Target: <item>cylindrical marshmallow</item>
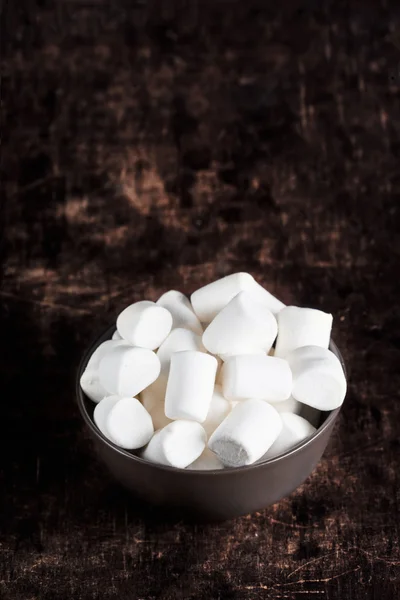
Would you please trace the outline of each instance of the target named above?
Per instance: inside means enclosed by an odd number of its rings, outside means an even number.
[[[171,419],[185,419],[197,421],[201,423],[205,421],[210,405],[214,389],[217,364],[216,358],[208,354],[196,351],[185,351],[172,354],[165,400],[165,412],[167,417]]]
[[[122,338],[118,332],[118,330],[115,330],[114,334],[113,332],[112,340],[122,340]]]
[[[158,300],[156,304],[165,308],[171,313],[173,320],[172,329],[181,328],[188,329],[201,336],[203,332],[203,329],[199,320],[195,313],[189,300],[185,295],[178,291],[172,290],[163,294]]]
[[[198,459],[197,459],[186,468],[189,470],[219,470],[224,468],[224,466],[217,456],[208,448],[205,448],[203,452]]]
[[[292,389],[292,375],[290,367],[287,361],[283,359],[268,356],[264,355],[240,355],[231,357],[224,363],[222,376],[223,382],[223,395],[230,400],[237,400],[255,398],[273,402],[285,401],[290,397]]]
[[[211,402],[207,415],[206,419],[203,423],[203,427],[206,432],[209,437],[226,417],[229,413],[232,407],[230,401],[225,398],[222,394],[222,389],[219,385],[215,385],[214,392],[212,397]]]
[[[251,464],[261,458],[277,439],[282,427],[280,415],[271,405],[262,400],[251,399],[239,403],[235,406],[226,418],[213,433],[208,443],[208,447],[217,455],[224,465],[231,467],[238,467]]]
[[[201,337],[189,329],[177,328],[178,329],[173,329],[157,351],[157,355],[161,364],[161,373],[167,375],[169,371],[172,353],[190,350],[202,352],[207,352],[203,345]]]
[[[171,331],[172,325],[172,317],[170,312],[165,308],[150,301],[140,301],[129,306],[120,313],[117,319],[117,330],[121,337],[132,345],[149,349],[154,350],[159,347]]]
[[[269,402],[280,413],[284,413],[289,412],[295,414],[300,414],[304,406],[291,395],[288,399],[280,402]],[[303,417],[306,418],[305,415],[302,414]]]
[[[220,355],[229,354],[245,354],[262,350],[269,351],[277,335],[277,323],[275,317],[267,307],[253,298],[249,292],[240,292],[224,307],[208,326],[203,335],[203,344],[209,352]]]
[[[291,413],[280,413],[282,424],[282,430],[275,442],[264,455],[261,460],[264,460],[275,457],[288,451],[315,433],[316,429],[309,422],[299,415]]]
[[[286,357],[288,353],[300,347],[312,345],[324,348],[328,348],[330,340],[333,316],[332,315],[316,309],[304,308],[293,306],[287,306],[279,312],[277,316],[278,322],[278,335],[275,350],[275,356],[280,357]]]
[[[172,466],[179,468],[185,468],[196,460],[202,453],[206,445],[207,436],[202,426],[198,422],[183,420],[178,420],[172,422],[160,430],[156,431],[151,440],[141,454],[142,458],[159,464]]]
[[[109,433],[106,424],[107,419],[108,415],[111,410],[121,398],[116,395],[108,396],[103,398],[96,406],[93,413],[93,419],[96,425],[103,435],[109,439],[114,442]]]
[[[293,388],[292,395],[296,399],[304,404],[323,411],[333,410],[342,404],[346,394],[347,386],[346,379],[341,365],[338,359],[330,350],[316,346],[306,346],[297,349],[290,353],[287,358],[292,370],[293,376]]]
[[[252,294],[255,299],[261,302],[268,307],[271,312],[275,314],[281,310],[285,305],[259,285],[249,273],[239,272],[222,278],[203,287],[194,292],[191,297],[192,307],[202,323],[210,323],[215,317],[239,292],[246,291]]]
[[[149,442],[154,432],[152,420],[149,414],[138,399],[130,397],[122,397],[110,410],[106,419],[106,428],[112,440],[117,445],[122,448],[131,450],[141,448]]]
[[[117,394],[121,396],[133,396],[137,394],[147,387],[156,380],[160,373],[160,361],[154,352],[148,349],[132,347],[127,344],[122,344],[109,350],[100,361],[99,370],[99,377],[101,385],[111,394]]]
[[[85,394],[94,402],[98,403],[105,397],[109,395],[109,392],[101,385],[99,377],[99,366],[101,360],[110,349],[120,345],[128,345],[127,343],[119,340],[107,340],[98,346],[93,353],[90,358],[84,372],[81,377],[80,382],[81,387]]]

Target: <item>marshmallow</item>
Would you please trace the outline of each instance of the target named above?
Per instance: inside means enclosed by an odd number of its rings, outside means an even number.
[[[171,331],[172,325],[172,317],[170,312],[163,307],[149,301],[140,301],[129,306],[120,313],[117,319],[117,330],[121,337],[132,345],[154,350],[159,347]]]
[[[122,340],[122,338],[118,332],[118,330],[115,330],[115,331],[112,336],[112,340]]]
[[[99,376],[100,384],[111,394],[117,394],[121,396],[133,396],[137,394],[147,387],[156,380],[160,372],[160,361],[154,352],[148,349],[142,348],[136,348],[129,345],[119,342],[120,345],[110,349],[100,361],[99,370]]]
[[[181,328],[188,329],[199,335],[202,335],[203,329],[199,320],[195,313],[189,300],[185,295],[178,291],[172,290],[165,293],[157,300],[156,304],[165,308],[171,313],[173,320],[172,329]]]
[[[307,346],[296,349],[286,357],[292,369],[293,377],[293,389],[292,394],[294,398],[303,403],[314,408],[325,411],[333,410],[342,404],[346,394],[347,386],[346,379],[341,365],[338,359],[330,350],[316,346]]]
[[[120,396],[114,395],[112,396],[108,396],[103,398],[96,406],[93,413],[93,419],[96,425],[102,434],[107,438],[114,442],[109,433],[106,425],[106,421],[111,410],[116,404],[120,400]]]
[[[307,308],[301,308],[293,306],[288,306],[280,311],[277,317],[279,331],[276,343],[275,352],[275,356],[280,357],[285,357],[290,352],[302,346],[319,346],[323,348],[328,348],[330,339],[332,324],[332,315],[319,310]]]
[[[197,459],[187,467],[187,469],[194,470],[219,470],[224,468],[224,466],[217,456],[213,452],[206,447],[203,452],[198,459]]]
[[[287,413],[281,413],[280,415],[282,422],[282,430],[275,442],[269,449],[261,459],[264,460],[275,457],[286,452],[315,433],[316,429],[305,419],[297,414]]]
[[[287,412],[295,414],[301,414],[304,406],[291,395],[288,399],[280,402],[269,402],[279,413],[285,413]],[[303,417],[306,418],[306,416],[302,414]]]
[[[216,358],[208,354],[196,351],[185,351],[172,354],[170,369],[165,399],[165,415],[171,419],[186,419],[201,422],[205,421],[210,406],[213,393],[217,366]]]
[[[173,329],[157,351],[157,355],[161,364],[161,372],[164,374],[168,374],[170,366],[171,355],[176,352],[191,350],[193,351],[206,352],[206,350],[203,345],[201,337],[193,332],[193,331],[181,328]]]
[[[252,464],[264,455],[276,440],[281,430],[282,426],[280,415],[271,405],[262,400],[250,399],[237,404],[226,418],[213,433],[208,443],[208,447],[216,454],[225,466],[236,467]]]
[[[222,394],[222,390],[220,386],[216,385],[214,391],[209,409],[207,415],[206,419],[203,423],[203,427],[206,432],[209,437],[226,417],[229,413],[231,409],[231,404]]]
[[[194,311],[202,322],[206,323],[210,323],[215,317],[239,292],[246,291],[251,293],[255,299],[263,303],[275,314],[285,306],[281,302],[259,285],[249,273],[239,272],[225,277],[203,287],[194,292],[191,296],[191,300]]]
[[[106,419],[106,428],[115,444],[122,448],[132,450],[142,447],[148,443],[152,437],[154,430],[151,417],[138,399],[130,397],[122,397],[110,410]]]
[[[196,460],[202,453],[205,447],[207,438],[203,428],[198,422],[183,420],[178,420],[172,422],[163,428],[155,432],[151,440],[141,454],[142,458],[158,464],[167,465],[179,468],[185,468]]]
[[[208,326],[204,332],[202,340],[204,345],[209,352],[220,355],[229,354],[244,354],[258,352],[262,350],[269,351],[277,335],[277,323],[275,317],[267,307],[255,300],[249,292],[240,292],[227,304]]]
[[[99,378],[99,366],[101,360],[110,349],[123,344],[127,345],[126,343],[118,340],[107,340],[98,346],[92,354],[82,375],[80,381],[81,388],[88,397],[93,401],[97,403],[101,401],[105,397],[109,395],[109,392],[101,385]]]
[[[278,402],[287,400],[290,396],[292,389],[292,375],[291,370],[287,361],[283,359],[263,355],[239,355],[231,357],[224,363],[222,376],[223,380],[223,395],[230,400],[238,400],[252,398],[256,398],[273,402]]]

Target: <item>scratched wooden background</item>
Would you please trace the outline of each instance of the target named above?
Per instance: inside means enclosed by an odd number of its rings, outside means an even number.
[[[397,0],[280,2],[219,0],[185,1],[25,0],[2,2],[2,88],[1,321],[1,495],[0,596],[7,600],[129,599],[134,600],[254,600],[258,599],[395,600],[400,584],[399,511],[400,455],[400,274],[400,86],[393,74],[400,61],[400,48],[395,44],[400,17]],[[348,399],[330,445],[320,465],[302,487],[285,500],[254,515],[215,525],[195,525],[165,518],[163,512],[140,506],[110,480],[93,456],[74,402],[74,375],[82,352],[92,337],[128,303],[143,298],[154,299],[169,287],[189,292],[216,277],[246,269],[285,301],[320,307],[335,314],[334,335],[346,359],[350,375]]]

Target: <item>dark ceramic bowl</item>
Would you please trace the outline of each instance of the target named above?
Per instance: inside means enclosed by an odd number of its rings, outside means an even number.
[[[87,350],[79,366],[76,383],[76,392],[79,409],[100,458],[118,482],[147,502],[168,507],[180,508],[184,513],[198,518],[210,520],[223,520],[265,508],[291,493],[308,477],[318,463],[326,447],[341,408],[321,414],[321,421],[315,434],[289,451],[277,457],[245,467],[211,471],[185,470],[150,463],[115,445],[101,434],[94,423],[92,418],[95,405],[81,390],[79,382],[90,356],[98,345],[112,336],[116,326],[111,326]],[[330,348],[336,355],[344,368],[343,360],[336,345],[331,341]]]

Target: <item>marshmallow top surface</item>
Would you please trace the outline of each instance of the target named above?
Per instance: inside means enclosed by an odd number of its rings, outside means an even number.
[[[133,396],[137,394],[147,387],[156,380],[160,373],[160,361],[154,352],[148,349],[129,346],[128,344],[123,344],[109,350],[101,360],[99,367],[99,377],[101,385],[111,394],[117,394],[123,396]]]
[[[106,428],[115,444],[125,449],[137,449],[142,447],[149,442],[153,434],[154,430],[151,417],[138,399],[130,397],[122,397],[110,410],[106,419]]]
[[[278,336],[276,341],[275,356],[280,357],[285,357],[292,351],[300,347],[312,345],[328,348],[330,339],[333,318],[331,314],[315,309],[292,306],[287,306],[279,312],[277,316],[278,322]]]
[[[188,298],[181,292],[174,290],[170,290],[162,295],[157,301],[156,304],[165,308],[172,314],[173,321],[172,329],[181,328],[190,329],[195,333],[202,336],[203,329],[199,320]]]
[[[275,317],[267,307],[253,298],[248,292],[240,292],[222,309],[208,326],[203,335],[203,344],[209,352],[220,355],[250,353],[252,348],[253,353],[263,350],[269,351],[277,335],[277,323]]]
[[[170,312],[165,308],[150,301],[141,301],[133,304],[124,309],[117,318],[117,330],[121,337],[132,345],[149,349],[154,350],[159,347],[171,331],[173,320]]]

